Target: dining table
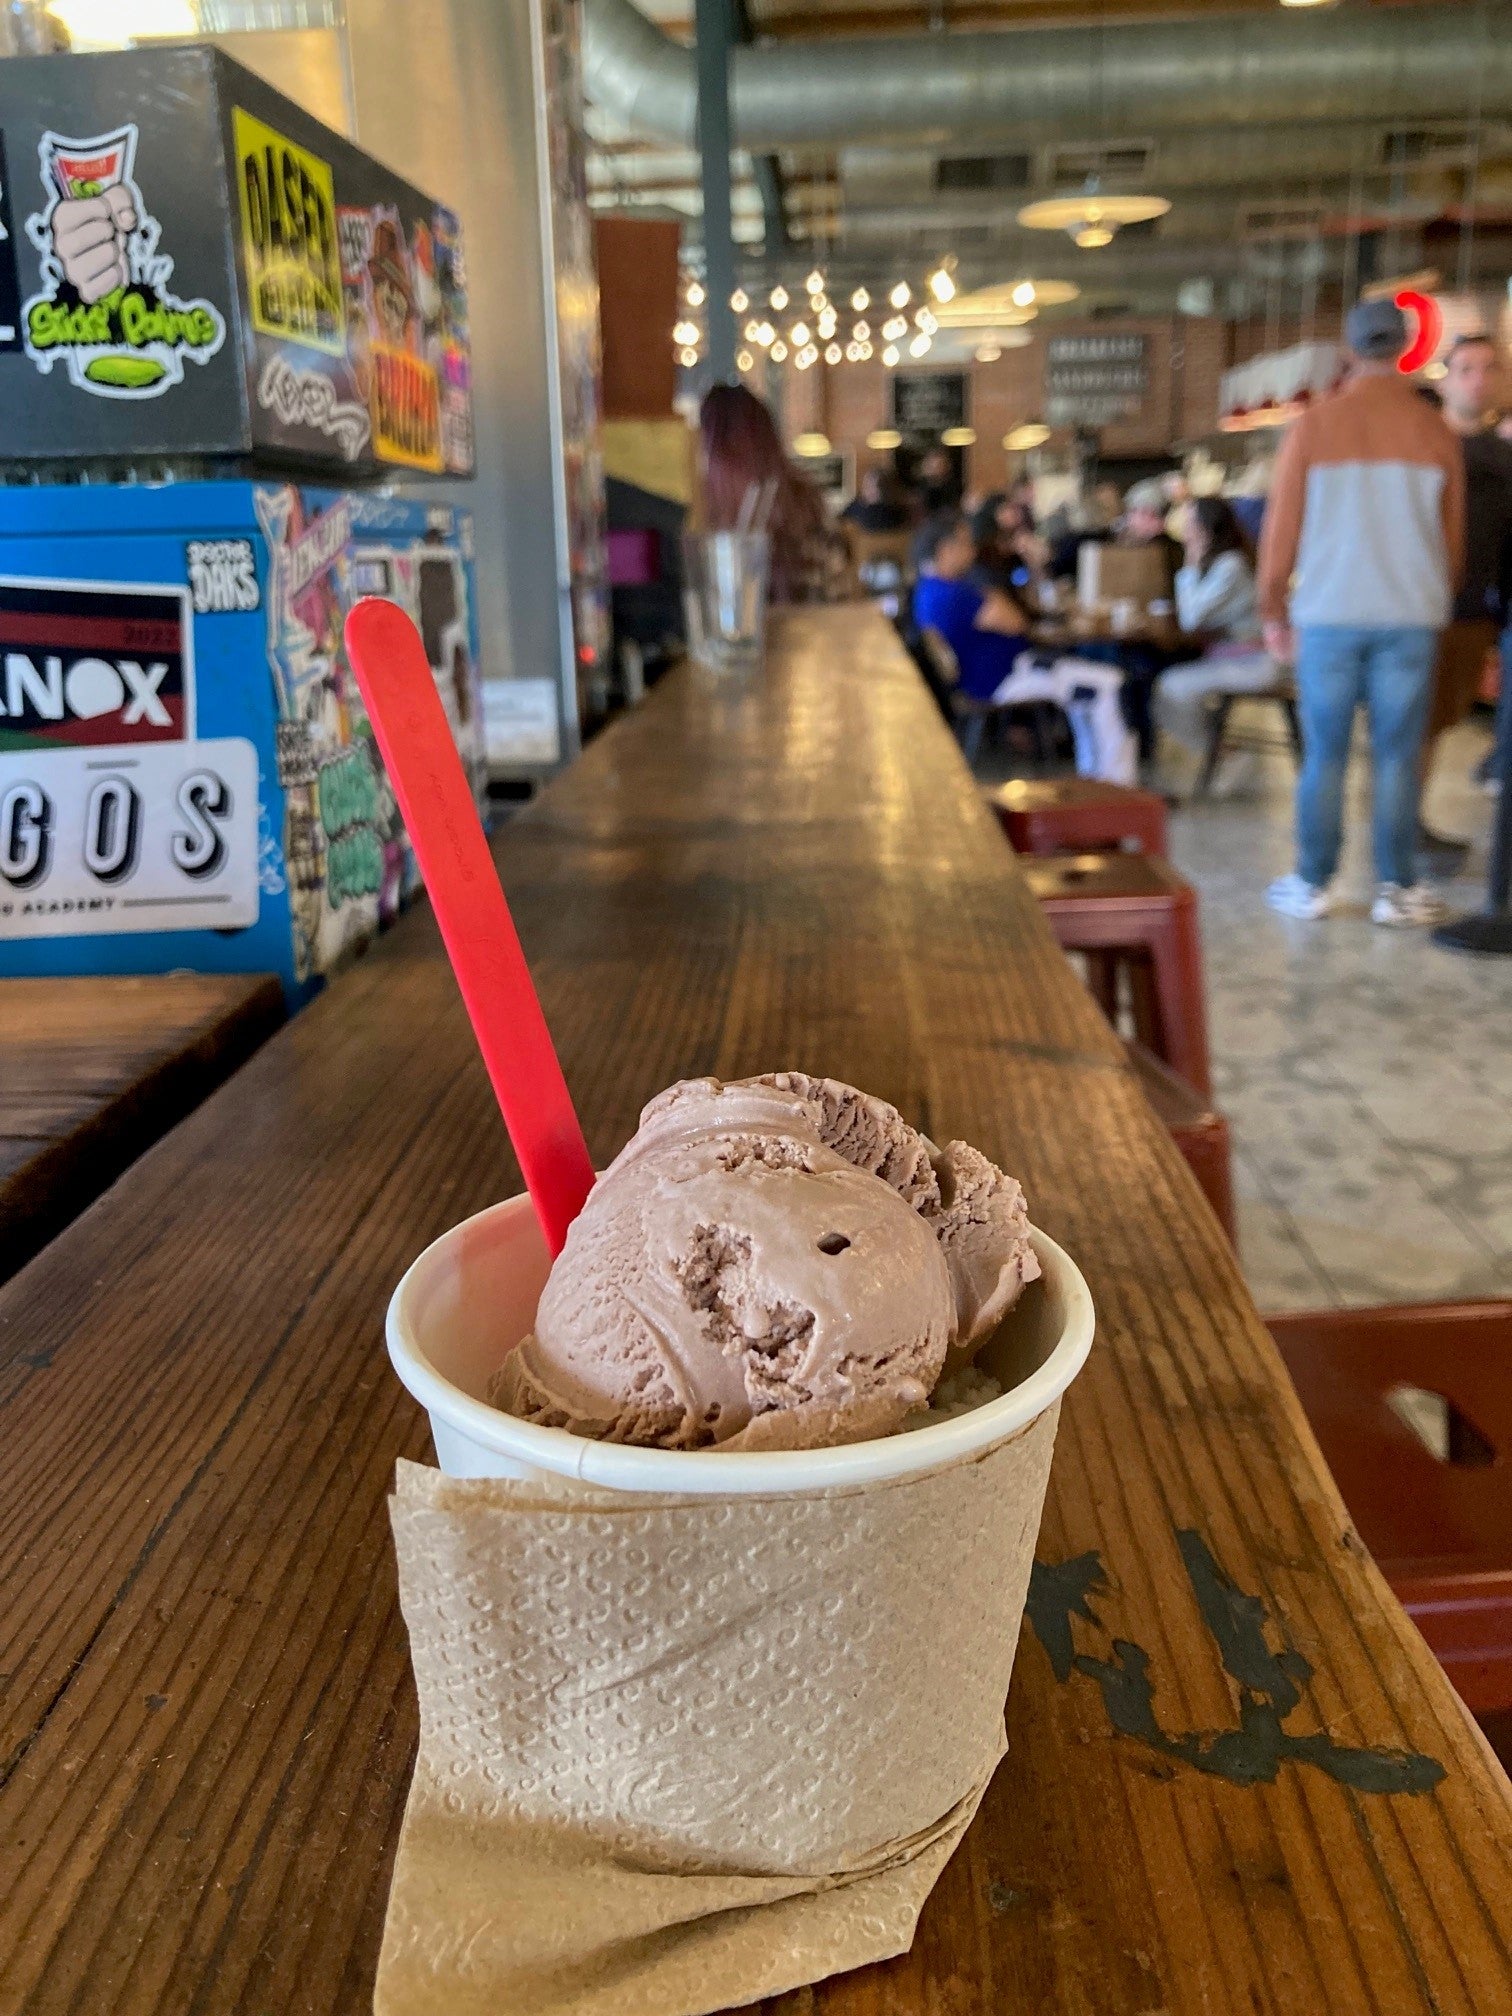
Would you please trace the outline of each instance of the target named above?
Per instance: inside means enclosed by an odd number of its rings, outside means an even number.
[[[1054,942],[993,813],[892,627],[862,605],[775,613],[761,671],[744,677],[679,668],[496,832],[492,849],[598,1166],[624,1145],[645,1102],[673,1080],[797,1068],[864,1086],[938,1141],[967,1139],[1024,1182],[1033,1219],[1080,1262],[1098,1310],[1092,1356],[1066,1398],[1007,1712],[1008,1750],[906,1953],[768,2004],[789,2016],[1480,2016],[1512,2008],[1512,1790],[1488,1747],[1360,1541],[1219,1223],[1146,1099],[1119,1042]],[[384,1307],[405,1266],[444,1229],[521,1185],[431,914],[419,903],[0,1290],[0,2010],[43,2016],[324,2016],[369,2010],[391,1870],[418,1735],[387,1511],[396,1458],[434,1461],[425,1417],[386,1362]]]

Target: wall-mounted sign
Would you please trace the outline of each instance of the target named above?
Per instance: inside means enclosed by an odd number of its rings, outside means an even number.
[[[1045,420],[1052,426],[1099,426],[1137,413],[1147,396],[1149,380],[1149,338],[1145,334],[1106,333],[1051,335],[1046,345]]]
[[[61,360],[73,385],[112,400],[158,397],[182,381],[186,360],[202,366],[220,349],[226,331],[222,312],[207,299],[181,299],[170,290],[175,260],[161,249],[163,228],[134,179],[139,127],[131,121],[112,131],[79,139],[44,131],[37,151],[47,207],[27,218],[27,233],[41,257],[42,289],[24,304],[24,349],[44,374]]]
[[[1398,373],[1411,376],[1433,360],[1443,339],[1444,317],[1442,309],[1435,296],[1406,287],[1395,294],[1394,303],[1407,316],[1412,333],[1407,347],[1397,361]]]
[[[346,337],[333,172],[329,164],[238,106],[233,109],[233,131],[244,268],[251,320],[259,333],[345,358]]]
[[[966,373],[946,371],[897,371],[892,372],[893,424],[906,439],[916,443],[933,440],[948,429],[968,423],[968,379]]]
[[[3,135],[0,135],[0,353],[21,351],[22,343],[20,289],[9,181]]]

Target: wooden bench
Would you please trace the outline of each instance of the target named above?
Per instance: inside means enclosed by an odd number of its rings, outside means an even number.
[[[7,1278],[99,1194],[139,1155],[245,1061],[285,1018],[282,992],[274,976],[176,974],[142,977],[17,978],[0,981],[0,1279]]]

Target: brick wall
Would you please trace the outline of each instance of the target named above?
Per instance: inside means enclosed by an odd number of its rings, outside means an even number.
[[[1215,318],[1170,317],[1082,324],[1057,318],[1044,330],[1035,323],[1025,348],[1004,350],[994,363],[969,363],[971,422],[979,438],[968,456],[969,481],[974,488],[995,488],[1004,481],[1012,458],[1002,446],[1003,436],[1016,425],[1042,417],[1046,333],[1141,332],[1149,336],[1148,396],[1138,414],[1102,430],[1103,450],[1109,456],[1158,456],[1180,442],[1208,433],[1216,424],[1219,379],[1229,360],[1225,325]],[[867,433],[891,422],[889,373],[876,357],[866,364],[818,365],[803,374],[784,366],[783,420],[788,439],[806,427],[822,427],[834,446],[854,449],[859,467],[874,458],[864,446]]]

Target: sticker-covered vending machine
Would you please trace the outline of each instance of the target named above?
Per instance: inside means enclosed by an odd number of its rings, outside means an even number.
[[[359,595],[383,594],[406,608],[418,624],[454,734],[481,789],[483,739],[468,516],[445,506],[282,483],[221,482],[145,486],[54,486],[0,490],[0,971],[19,973],[274,970],[296,1001],[397,914],[417,882],[412,855],[342,645],[343,618]]]
[[[361,594],[392,596],[416,618],[448,716],[482,798],[484,749],[470,518],[464,510],[386,493],[386,479],[470,474],[473,458],[465,271],[456,218],[214,50],[192,48],[0,62],[0,863],[0,973],[276,970],[296,1002],[395,915],[415,886],[415,864],[341,645],[343,617]]]

